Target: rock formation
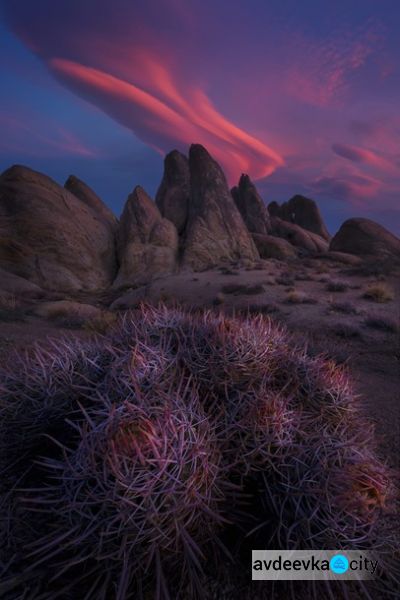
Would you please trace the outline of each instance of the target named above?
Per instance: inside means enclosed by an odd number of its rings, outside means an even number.
[[[260,196],[255,186],[248,175],[242,174],[237,187],[232,188],[231,192],[237,207],[248,229],[252,233],[266,235],[271,231],[270,219],[267,207]]]
[[[294,246],[301,248],[309,253],[326,252],[329,246],[328,242],[323,238],[316,234],[304,229],[298,225],[286,221],[277,217],[272,217],[271,222],[272,234],[286,240]]]
[[[380,225],[367,219],[351,219],[345,222],[328,245],[329,236],[315,202],[302,196],[296,196],[281,206],[271,201],[268,210],[249,177],[242,175],[237,186],[230,193],[223,171],[202,145],[192,145],[188,159],[175,149],[165,157],[163,177],[155,203],[141,187],[136,187],[128,198],[119,222],[96,194],[83,182],[71,174],[63,188],[51,179],[26,167],[14,166],[0,175],[0,292],[41,298],[50,292],[103,291],[111,286],[115,289],[143,286],[142,291],[154,279],[174,273],[181,269],[200,271],[233,264],[253,268],[263,259],[291,260],[299,256],[318,255],[323,259],[355,265],[365,258],[395,260],[400,262],[400,240]]]
[[[15,296],[34,297],[40,297],[44,295],[44,291],[36,284],[31,281],[0,268],[0,294],[3,292],[15,295]]]
[[[203,146],[196,144],[190,147],[189,160],[191,187],[188,221],[185,234],[185,244],[183,256],[183,265],[196,270],[203,270],[242,259],[253,261],[259,259],[259,254],[230,193],[224,174],[220,167]]]
[[[297,225],[306,230],[316,234],[327,241],[331,238],[324,223],[318,207],[314,200],[305,197],[301,195],[296,195],[280,206],[275,202],[269,203],[268,208],[271,215],[278,217],[286,221]]]
[[[161,215],[171,221],[176,227],[178,234],[182,234],[186,225],[188,214],[188,207],[190,192],[190,178],[188,158],[176,150],[172,150],[164,159],[164,172],[162,181],[156,195],[156,203],[160,211]]]
[[[285,240],[271,235],[253,234],[253,239],[259,252],[261,258],[264,259],[274,258],[280,260],[288,260],[296,257],[297,253],[295,248],[292,244]]]
[[[0,267],[10,272],[25,278],[45,289],[66,291],[75,290],[96,290],[106,288],[114,278],[116,269],[116,258],[113,232],[96,211],[47,176],[22,166],[13,166],[0,176]]]
[[[174,224],[162,216],[155,203],[140,186],[137,186],[127,200],[119,224],[117,232],[117,249],[120,266],[117,276],[113,284],[114,288],[126,287],[136,285],[143,285],[155,277],[173,272],[176,267],[178,244],[178,235]]]
[[[344,222],[330,243],[330,250],[358,255],[365,257],[388,258],[396,259],[400,261],[400,239],[395,236],[382,226],[375,222],[368,219],[360,218],[353,218]]]
[[[71,174],[64,185],[65,188],[80,200],[92,209],[96,215],[103,219],[104,222],[108,224],[114,230],[117,224],[117,220],[115,216],[112,212],[88,185],[75,176]]]

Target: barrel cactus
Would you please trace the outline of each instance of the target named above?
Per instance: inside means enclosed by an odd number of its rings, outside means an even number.
[[[126,313],[108,334],[82,342],[72,338],[38,347],[2,369],[1,382],[0,464],[7,475],[3,488],[5,554],[14,556],[5,565],[3,593],[13,599],[29,587],[32,598],[142,598],[205,598],[204,576],[210,564],[233,564],[241,559],[241,547],[295,549],[367,548],[372,544],[389,545],[382,523],[393,494],[389,471],[375,454],[372,429],[365,420],[344,369],[319,356],[314,358],[281,327],[264,316],[229,317],[213,312],[142,306],[140,310]]]

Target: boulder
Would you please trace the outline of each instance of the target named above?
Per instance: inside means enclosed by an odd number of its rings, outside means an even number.
[[[68,300],[61,300],[59,301],[44,302],[35,307],[33,313],[38,316],[48,319],[66,318],[88,320],[86,319],[98,318],[105,312],[100,308],[95,306]]]
[[[111,310],[124,310],[137,308],[140,304],[148,299],[148,286],[141,286],[141,287],[127,291],[121,296],[114,300],[110,307]]]
[[[364,257],[389,258],[400,261],[400,239],[395,236],[382,226],[371,220],[363,218],[353,218],[344,222],[336,234],[331,241],[329,249],[336,252],[343,252]]]
[[[354,255],[346,253],[333,251],[327,251],[329,252],[318,254],[318,258],[327,260],[329,261],[341,263],[347,265],[355,266],[360,265],[362,261],[361,257]]]
[[[296,195],[280,206],[275,202],[270,204],[268,208],[271,214],[291,223],[295,224],[306,230],[316,234],[329,242],[331,237],[324,223],[318,207],[314,200],[301,195]]]
[[[271,220],[272,234],[276,236],[284,239],[294,246],[301,248],[311,254],[327,251],[329,246],[327,241],[318,235],[302,228],[294,223],[290,223],[277,217],[272,217]]]
[[[38,285],[26,279],[0,268],[0,291],[18,296],[29,297],[33,298],[37,297],[41,297],[46,294]]]
[[[190,192],[190,182],[189,163],[187,157],[176,150],[172,150],[164,159],[164,172],[162,181],[156,195],[156,203],[162,216],[175,224],[178,234],[182,234],[186,225],[188,214],[188,207]]]
[[[70,175],[64,185],[64,187],[76,197],[93,210],[93,212],[113,229],[115,229],[117,224],[117,219],[113,213],[95,193],[89,186],[74,175]]]
[[[245,259],[252,261],[259,259],[259,254],[230,193],[224,173],[218,164],[209,154],[203,146],[196,144],[190,147],[189,161],[191,184],[191,191],[187,227],[186,227],[183,257],[183,264],[193,270],[200,271]]]
[[[156,277],[171,273],[175,270],[176,266],[178,247],[178,236],[177,231],[173,223],[162,217],[159,210],[153,201],[141,187],[137,186],[127,200],[119,224],[117,232],[117,249],[120,266],[117,276],[113,284],[113,288],[118,288],[135,285],[143,285]]]
[[[114,278],[116,270],[116,259],[114,235],[110,229],[93,209],[48,177],[24,166],[13,166],[0,176],[0,266],[8,271],[28,280],[47,290],[69,291],[76,290],[96,290],[106,288]]]
[[[253,239],[262,259],[268,259],[273,258],[279,260],[288,260],[296,257],[297,253],[295,247],[285,240],[271,235],[253,234]]]
[[[242,174],[237,187],[232,188],[231,192],[238,209],[248,230],[252,233],[266,235],[270,232],[271,228],[268,210],[265,204],[248,175]]]

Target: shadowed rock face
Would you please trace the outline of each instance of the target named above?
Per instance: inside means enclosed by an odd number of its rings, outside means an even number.
[[[252,236],[258,250],[261,258],[264,259],[274,258],[280,260],[288,260],[296,257],[297,253],[295,247],[283,238],[279,238],[271,235],[253,234]]]
[[[345,221],[331,241],[329,250],[333,251],[344,252],[361,256],[383,258],[392,258],[400,261],[400,239],[394,235],[377,223],[368,219],[360,218],[355,218]]]
[[[166,155],[164,162],[164,172],[162,181],[156,195],[156,203],[160,211],[161,215],[171,221],[176,227],[178,234],[182,234],[186,225],[188,214],[188,206],[190,194],[190,175],[188,158],[176,150],[174,150]]]
[[[25,278],[45,289],[66,291],[79,290],[94,290],[106,288],[114,278],[116,270],[116,258],[113,232],[96,211],[45,175],[22,166],[13,166],[0,176],[0,266],[10,272]]]
[[[232,188],[231,192],[237,207],[249,231],[253,233],[266,235],[270,232],[271,228],[268,210],[254,185],[248,175],[242,174],[237,187]]]
[[[305,229],[293,223],[290,223],[277,217],[272,217],[271,222],[272,234],[286,240],[294,246],[301,248],[310,253],[326,252],[328,249],[328,242],[320,236]]]
[[[273,201],[268,204],[268,210],[270,217],[279,217],[280,206],[279,205],[276,201]]]
[[[324,223],[318,207],[314,200],[305,197],[300,195],[296,195],[288,201],[279,206],[276,202],[270,203],[268,206],[269,211],[272,216],[276,216],[286,221],[297,225],[309,231],[318,235],[329,242],[331,237]]]
[[[133,285],[141,285],[147,283],[157,276],[173,272],[176,267],[178,244],[178,236],[174,224],[162,217],[156,205],[143,189],[138,186],[128,198],[121,217],[117,233],[117,246],[120,268],[116,279],[113,284],[113,288],[125,287]]]
[[[88,206],[112,228],[115,229],[117,224],[117,220],[115,216],[112,212],[88,185],[75,176],[74,175],[70,175],[64,185],[65,189],[67,190]]]
[[[232,263],[244,258],[251,261],[259,259],[259,254],[230,193],[223,171],[217,163],[201,145],[192,145],[190,149],[189,160],[191,183],[191,191],[188,220],[183,258],[183,264],[195,270],[203,270],[226,263]]]

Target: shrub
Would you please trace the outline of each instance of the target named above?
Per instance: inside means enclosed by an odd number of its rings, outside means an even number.
[[[359,326],[346,323],[339,322],[332,327],[332,332],[339,337],[346,339],[357,338],[361,338],[362,334],[361,330]]]
[[[378,315],[371,315],[365,319],[364,322],[365,325],[371,328],[383,331],[393,333],[397,333],[399,330],[399,324],[396,320],[389,317]]]
[[[288,286],[292,286],[296,283],[295,282],[294,278],[288,275],[282,275],[278,277],[276,277],[275,282],[280,285]]]
[[[350,302],[332,302],[329,306],[329,310],[332,311],[350,315],[357,315],[361,313],[360,309]]]
[[[295,280],[302,281],[313,281],[314,279],[314,278],[310,273],[304,272],[300,272],[295,275]]]
[[[273,313],[277,313],[281,312],[279,307],[277,304],[273,303],[267,303],[265,304],[252,304],[247,307],[243,312],[245,313],[247,309],[247,311],[252,314],[265,314],[267,315]]]
[[[253,285],[239,284],[227,284],[222,287],[222,292],[226,294],[243,295],[255,295],[265,292],[264,287],[260,284]]]
[[[214,565],[223,565],[222,557],[236,549],[229,544],[247,539],[252,548],[365,548],[388,541],[381,512],[391,503],[390,474],[374,453],[372,431],[362,415],[344,370],[317,355],[313,357],[281,327],[262,315],[231,318],[210,312],[144,307],[123,315],[107,335],[86,341],[66,340],[15,358],[2,372],[0,434],[1,461],[9,467],[1,485],[13,489],[7,512],[9,516],[7,555],[13,557],[4,579],[16,597],[26,597],[34,588],[39,598],[68,597],[104,598],[169,597],[204,597],[202,573],[207,566],[207,556]],[[29,572],[29,580],[17,577],[20,572]],[[216,567],[218,579],[224,578],[224,570]]]
[[[318,303],[316,299],[311,297],[306,293],[302,291],[293,290],[288,292],[286,299],[287,304],[288,303],[295,304],[313,304]]]
[[[370,285],[363,294],[363,298],[379,303],[385,303],[390,301],[394,299],[394,294],[391,288],[387,285],[383,283],[376,283]]]
[[[329,280],[326,287],[327,291],[334,292],[342,292],[346,291],[349,287],[348,283],[342,281],[336,280]]]

